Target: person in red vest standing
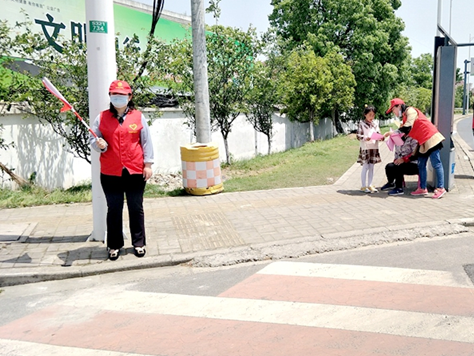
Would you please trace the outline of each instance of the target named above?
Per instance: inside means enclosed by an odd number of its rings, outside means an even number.
[[[92,147],[100,153],[101,184],[107,201],[107,240],[108,256],[110,260],[116,260],[119,256],[120,250],[124,245],[122,216],[125,196],[127,201],[131,237],[134,253],[137,257],[143,257],[146,252],[146,240],[144,220],[143,197],[146,182],[152,175],[152,167],[154,156],[151,135],[146,119],[142,113],[136,109],[132,100],[132,91],[130,86],[126,81],[114,80],[109,87],[110,105],[109,109],[101,112],[95,120],[91,128],[99,136],[97,140],[91,135],[90,140]]]
[[[391,99],[390,107],[386,112],[386,114],[393,112],[395,116],[402,119],[402,124],[398,131],[407,135],[418,141],[419,145],[417,154],[420,184],[418,188],[410,194],[412,195],[419,196],[428,194],[427,187],[427,162],[429,157],[437,178],[437,187],[434,192],[432,198],[437,199],[441,198],[446,192],[444,185],[444,169],[440,157],[440,151],[443,146],[442,141],[446,140],[438,130],[426,117],[419,109],[406,106],[403,100],[398,98]]]

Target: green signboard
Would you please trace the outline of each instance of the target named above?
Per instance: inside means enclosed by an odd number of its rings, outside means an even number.
[[[62,41],[67,40],[86,41],[86,32],[93,33],[108,33],[108,29],[113,31],[119,46],[123,46],[130,42],[136,33],[141,50],[145,48],[152,21],[152,8],[132,0],[114,0],[114,23],[99,21],[90,21],[86,24],[85,0],[0,0],[0,21],[7,21],[11,25],[17,22],[27,21],[31,22],[30,30],[43,35],[50,45],[60,52],[62,51]],[[185,21],[178,15],[175,20],[172,16],[162,16],[156,25],[155,37],[166,42],[187,37],[191,38],[190,22]]]
[[[107,33],[107,22],[105,21],[97,21],[91,20],[90,23],[89,32],[92,33]]]

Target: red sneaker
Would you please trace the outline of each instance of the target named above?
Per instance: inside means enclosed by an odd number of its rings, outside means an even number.
[[[447,191],[443,188],[437,188],[435,191],[433,196],[431,197],[434,199],[438,199],[442,197],[446,192]]]
[[[416,196],[425,195],[429,194],[428,193],[427,189],[425,189],[417,188],[415,191],[411,192],[411,195]]]

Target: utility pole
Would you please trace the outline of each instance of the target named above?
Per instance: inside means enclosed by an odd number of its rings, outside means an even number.
[[[208,143],[211,141],[210,122],[209,95],[208,83],[207,60],[205,22],[204,0],[191,0],[192,24],[193,54],[194,91],[195,91],[196,138],[198,143]]]
[[[466,92],[467,80],[467,76],[470,72],[467,71],[467,64],[471,62],[469,60],[465,60],[464,63],[465,67],[464,72],[464,79],[463,98],[463,115],[465,115],[466,111],[467,101]]]
[[[89,117],[91,122],[95,119],[100,112],[108,107],[109,102],[108,89],[111,82],[115,79],[116,73],[115,48],[115,36],[113,6],[113,0],[86,0],[87,50],[87,62],[89,101]],[[105,198],[100,181],[100,170],[99,153],[91,148],[91,159],[93,226],[93,231],[89,239],[93,241],[104,241],[106,228],[106,216],[107,208]]]

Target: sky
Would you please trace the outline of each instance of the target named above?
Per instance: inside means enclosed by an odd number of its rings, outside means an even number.
[[[413,58],[425,53],[433,54],[434,38],[437,34],[438,4],[441,1],[440,11],[441,17],[440,24],[458,44],[474,42],[474,0],[469,0],[402,0],[402,6],[396,11],[396,15],[404,20],[406,27],[402,34],[409,38]],[[268,16],[272,11],[271,0],[221,0],[220,5],[222,11],[220,21],[221,25],[236,27],[246,30],[251,25],[256,28],[259,33],[265,32],[269,25]],[[163,9],[191,16],[191,0],[166,0]],[[474,46],[470,51],[468,47],[458,47],[457,56],[457,65],[464,73],[464,61],[474,57]],[[206,17],[206,24],[214,24],[214,19],[209,13]],[[151,5],[153,0],[134,0]],[[204,6],[208,7],[208,0],[204,0]]]

